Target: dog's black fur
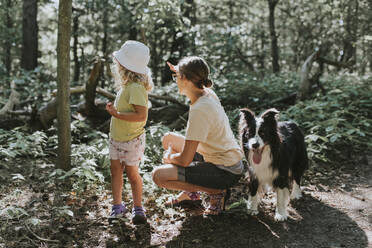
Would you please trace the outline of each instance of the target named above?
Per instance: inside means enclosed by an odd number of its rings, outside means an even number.
[[[277,193],[277,204],[275,220],[284,220],[288,217],[286,208],[289,201],[289,187],[293,181],[293,186],[291,198],[301,198],[300,183],[304,172],[308,167],[308,158],[303,134],[297,125],[293,122],[277,122],[277,115],[280,113],[275,109],[270,109],[266,111],[260,116],[256,117],[250,109],[241,109],[240,126],[239,124],[241,142],[248,164],[250,197],[247,203],[248,210],[253,214],[258,214],[257,207],[259,200],[257,193],[266,185],[272,186]]]

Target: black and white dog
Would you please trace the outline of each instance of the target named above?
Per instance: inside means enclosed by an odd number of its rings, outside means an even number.
[[[240,132],[241,144],[248,162],[248,171],[250,179],[249,186],[250,194],[247,203],[247,209],[249,213],[253,215],[258,214],[259,194],[263,192],[264,187],[269,186],[276,190],[277,200],[275,220],[280,221],[286,220],[288,215],[287,210],[287,206],[289,202],[289,197],[292,199],[298,199],[302,196],[300,186],[301,178],[304,172],[308,167],[308,158],[303,134],[297,125],[292,122],[278,122],[277,117],[280,112],[275,109],[270,109],[265,111],[262,115],[258,117],[250,110],[246,108],[240,110],[241,112],[239,128]],[[289,186],[292,185],[291,197],[289,194]]]

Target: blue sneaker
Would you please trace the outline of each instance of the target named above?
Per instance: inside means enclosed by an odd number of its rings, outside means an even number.
[[[128,211],[125,205],[126,204],[117,204],[112,206],[112,210],[109,217],[109,222],[115,219],[122,218],[127,211]]]
[[[134,207],[132,210],[132,221],[134,225],[143,224],[147,223],[147,221],[145,211],[143,207]]]

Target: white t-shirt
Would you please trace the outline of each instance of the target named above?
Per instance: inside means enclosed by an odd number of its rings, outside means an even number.
[[[244,157],[240,147],[237,143],[230,126],[228,118],[216,94],[210,89],[206,89],[207,94],[200,97],[195,103],[190,106],[189,116],[186,131],[186,140],[192,140],[200,142],[197,149],[197,152],[203,155],[205,161],[218,165],[231,166],[239,162]]]

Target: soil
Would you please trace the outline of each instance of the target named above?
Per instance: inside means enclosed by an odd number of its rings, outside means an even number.
[[[110,210],[111,194],[108,182],[105,189],[97,190],[88,187],[82,194],[72,191],[62,182],[51,179],[50,175],[55,169],[53,163],[47,160],[18,159],[6,162],[6,166],[0,164],[0,247],[217,247],[333,247],[350,247],[355,248],[372,247],[372,153],[344,153],[326,164],[313,164],[305,174],[303,185],[303,198],[290,203],[288,220],[283,222],[274,222],[275,194],[267,192],[260,205],[258,216],[251,216],[246,213],[243,198],[248,195],[244,179],[233,189],[232,196],[228,202],[229,209],[219,216],[204,218],[202,214],[203,205],[187,207],[166,208],[162,205],[171,192],[159,189],[152,183],[148,171],[144,176],[144,204],[147,210],[148,221],[146,225],[134,226],[130,220],[130,213],[126,214],[127,218],[111,224],[106,220]],[[126,196],[128,207],[131,207],[130,196]],[[127,183],[124,190],[131,189]]]

